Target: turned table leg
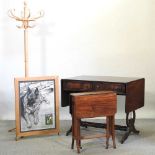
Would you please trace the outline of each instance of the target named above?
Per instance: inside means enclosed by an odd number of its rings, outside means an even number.
[[[124,135],[121,140],[121,144],[123,144],[126,139],[127,139],[131,132],[136,133],[134,134],[139,134],[139,132],[140,131],[136,130],[135,125],[136,115],[135,111],[132,111],[132,118],[129,118],[129,113],[126,114],[126,119],[127,131]]]

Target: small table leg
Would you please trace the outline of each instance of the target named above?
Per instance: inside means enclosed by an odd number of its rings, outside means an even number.
[[[140,131],[136,130],[135,125],[136,114],[135,111],[132,111],[133,115],[133,117],[129,119],[129,113],[126,114],[126,121],[127,127],[127,131],[124,135],[121,140],[121,144],[123,144],[126,139],[127,139],[131,132],[136,133],[134,134],[139,134],[139,132]]]
[[[81,125],[79,126],[82,126],[86,128],[89,126],[91,127],[100,128],[106,128],[106,124],[102,123],[91,122],[81,121]],[[127,131],[127,127],[126,126],[116,125],[115,126],[115,130],[126,131]],[[72,131],[72,125],[69,130],[66,132],[66,136],[68,136]]]
[[[126,132],[122,138],[121,140],[121,144],[123,144],[130,134],[132,132],[136,134],[139,134],[139,132],[140,131],[136,130],[135,125],[136,114],[135,111],[132,111],[133,117],[129,119],[129,113],[126,114],[126,125],[128,126],[125,126],[115,125],[115,130],[117,130],[126,131]],[[88,126],[99,128],[106,128],[106,124],[100,123],[89,122],[85,122],[81,121],[81,126],[87,127]],[[66,132],[66,136],[68,136],[72,131],[72,127]]]

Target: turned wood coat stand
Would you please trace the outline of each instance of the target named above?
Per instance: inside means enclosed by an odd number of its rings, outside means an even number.
[[[33,25],[30,26],[30,22],[34,22],[38,19],[44,16],[44,12],[43,11],[39,11],[38,13],[39,14],[34,17],[31,16],[30,10],[27,6],[27,1],[25,0],[24,3],[24,7],[22,13],[21,11],[21,16],[17,16],[15,10],[16,9],[12,9],[8,10],[8,16],[15,20],[19,22],[21,22],[21,26],[17,26],[18,28],[23,29],[24,29],[24,61],[25,69],[24,67],[25,74],[25,78],[29,77],[29,72],[28,57],[28,29],[31,28],[35,27],[35,25],[31,26]],[[16,130],[16,128],[11,128],[13,129],[8,130],[8,132],[13,132],[11,131]],[[17,141],[17,138],[16,139]]]

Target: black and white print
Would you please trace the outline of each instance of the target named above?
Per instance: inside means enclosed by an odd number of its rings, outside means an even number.
[[[20,95],[20,114],[21,116],[20,123],[21,132],[31,131],[38,130],[51,129],[55,128],[56,117],[55,116],[55,81],[53,80],[48,80],[44,81],[22,81],[19,83]]]

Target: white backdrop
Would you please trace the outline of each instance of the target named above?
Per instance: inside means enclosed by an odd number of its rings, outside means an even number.
[[[28,4],[33,16],[42,8],[45,12],[45,16],[41,19],[37,20],[35,28],[29,30],[29,72],[30,76],[58,75],[62,78],[80,75],[94,75],[117,76],[142,77],[146,78],[145,97],[145,106],[137,111],[137,118],[155,118],[155,74],[154,70],[155,62],[155,1],[153,0],[43,0],[27,0]],[[15,8],[19,16],[23,6],[23,0],[0,0],[0,80],[0,119],[14,119],[15,112],[14,91],[14,77],[24,77],[24,63],[23,40],[23,30],[16,28],[16,26],[21,24],[7,16],[7,10]],[[117,118],[124,118],[124,97],[118,97],[118,109]],[[60,118],[65,119],[70,118],[68,112],[68,108],[60,108]]]

